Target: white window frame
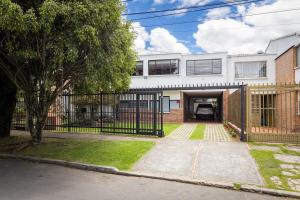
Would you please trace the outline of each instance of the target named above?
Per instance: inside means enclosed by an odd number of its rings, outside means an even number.
[[[235,79],[256,79],[267,78],[267,61],[248,61],[244,62],[235,62]],[[250,63],[264,63],[265,65],[265,75],[263,76],[245,76],[244,72],[243,72],[243,76],[237,77],[237,68],[239,64],[243,65],[241,66],[244,67],[244,64],[248,64]],[[244,69],[240,70],[242,71],[244,71]]]

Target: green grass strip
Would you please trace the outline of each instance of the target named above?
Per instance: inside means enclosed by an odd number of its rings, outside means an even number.
[[[198,124],[196,128],[191,135],[189,139],[192,140],[202,140],[204,137],[205,124]]]
[[[174,130],[178,128],[181,124],[175,123],[164,123],[163,125],[164,135],[167,136],[171,134]]]
[[[78,162],[89,164],[112,166],[117,168],[121,170],[128,170],[147,152],[156,144],[154,142],[142,141],[103,141],[87,140],[63,139],[65,140],[57,139],[46,139],[42,144],[29,147],[18,153],[23,155],[55,159]]]

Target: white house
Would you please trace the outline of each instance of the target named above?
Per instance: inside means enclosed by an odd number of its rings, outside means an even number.
[[[229,93],[234,91],[226,89],[202,90],[183,90],[177,89],[171,90],[167,87],[174,86],[191,86],[197,88],[197,85],[204,85],[238,84],[275,83],[275,62],[276,54],[271,54],[261,53],[250,55],[229,55],[225,52],[219,52],[217,53],[193,54],[181,54],[177,53],[165,54],[160,54],[140,55],[136,66],[136,71],[132,77],[130,88],[150,88],[157,87],[166,88],[163,92],[163,108],[165,121],[189,121],[194,119],[194,112],[199,103],[204,103],[210,101],[216,102],[217,116],[218,121],[226,119],[227,114],[226,103]]]

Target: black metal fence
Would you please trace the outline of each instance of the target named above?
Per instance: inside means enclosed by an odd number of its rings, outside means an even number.
[[[48,117],[44,129],[56,132],[78,132],[101,133],[136,134],[134,135],[152,135],[162,137],[163,135],[162,96],[162,90],[136,90],[123,93],[115,93],[87,94],[83,95],[75,94],[64,94],[58,97],[55,102],[51,107],[48,113]],[[17,105],[13,120],[12,127],[14,129],[26,129],[26,112],[23,99],[20,99]]]

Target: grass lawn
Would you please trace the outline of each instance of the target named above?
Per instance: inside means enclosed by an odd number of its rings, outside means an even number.
[[[32,156],[38,157],[55,159],[85,163],[98,165],[113,166],[121,170],[129,170],[134,164],[137,161],[148,151],[156,144],[154,142],[138,141],[97,141],[93,140],[59,139],[46,139],[42,144],[29,147],[17,153],[21,155]]]
[[[163,126],[163,128],[165,136],[167,136],[173,131],[178,128],[181,124],[175,123],[164,123]]]
[[[95,134],[99,134],[100,132],[100,128],[96,128],[82,127],[84,128],[78,127],[73,127],[67,128],[69,127],[59,127],[55,130],[51,130],[51,132],[58,133],[64,133],[69,131],[75,133],[84,133]],[[165,136],[169,135],[172,131],[179,127],[182,124],[172,123],[164,123],[163,127],[165,135]],[[124,135],[123,133],[122,135]]]
[[[198,124],[196,128],[191,135],[189,139],[192,140],[202,140],[204,137],[205,124]]]
[[[282,173],[283,169],[280,166],[280,164],[292,164],[297,165],[294,163],[286,163],[279,160],[275,159],[274,155],[277,154],[284,154],[295,155],[300,156],[300,152],[293,151],[286,149],[286,145],[282,144],[261,144],[255,143],[250,145],[254,145],[275,146],[280,148],[280,152],[276,152],[268,150],[258,150],[254,149],[250,150],[250,152],[253,157],[256,161],[258,165],[260,174],[261,174],[265,181],[266,185],[266,187],[274,189],[277,189],[292,190],[288,183],[288,178],[295,179],[300,179],[300,175],[299,174],[294,176],[287,176],[283,174]],[[280,186],[274,183],[270,178],[275,176],[279,178],[281,183],[282,183]],[[284,171],[291,171],[288,169],[284,169]]]

